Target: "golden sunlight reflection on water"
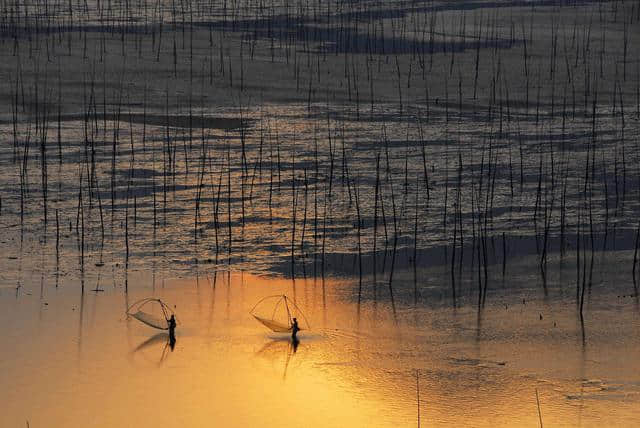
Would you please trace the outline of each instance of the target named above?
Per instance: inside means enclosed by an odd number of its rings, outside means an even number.
[[[0,294],[0,320],[7,329],[0,361],[2,380],[0,426],[61,427],[91,427],[330,426],[417,426],[419,417],[421,426],[537,426],[539,417],[534,392],[538,389],[544,425],[624,425],[637,420],[640,389],[637,357],[640,346],[631,331],[639,326],[638,309],[630,303],[600,309],[606,313],[597,323],[587,318],[588,336],[584,343],[571,306],[532,301],[526,305],[496,306],[479,313],[474,308],[400,307],[395,318],[387,301],[364,301],[359,308],[349,281],[272,279],[244,274],[218,274],[215,279],[170,280],[154,285],[144,278],[128,296],[117,290],[81,295],[66,288],[40,298]],[[247,314],[256,301],[265,296],[283,293],[294,299],[308,317],[312,328],[301,333],[297,348],[287,336],[271,333]],[[152,294],[175,306],[179,321],[175,350],[168,346],[167,335],[124,316],[126,305]]]

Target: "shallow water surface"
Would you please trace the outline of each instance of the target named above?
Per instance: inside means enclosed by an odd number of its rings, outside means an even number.
[[[598,296],[581,326],[573,300],[534,298],[525,292],[510,299],[492,300],[482,311],[471,305],[454,308],[447,305],[398,303],[395,312],[387,299],[357,301],[357,285],[348,280],[284,280],[238,273],[194,280],[152,280],[143,276],[133,279],[137,287],[127,295],[117,288],[80,294],[75,287],[47,288],[40,298],[26,291],[0,290],[0,321],[6,328],[5,344],[0,352],[0,372],[3,378],[1,426],[80,426],[192,427],[203,426],[452,426],[534,426],[539,423],[536,390],[542,418],[546,426],[631,426],[640,416],[640,378],[637,356],[640,351],[638,301],[632,297]],[[286,293],[307,315],[312,328],[302,332],[296,348],[287,336],[271,333],[249,315],[250,308],[263,296]],[[179,323],[175,349],[169,347],[166,334],[124,316],[126,306],[145,296],[158,296],[176,308]]]
[[[637,279],[640,232],[640,49],[640,9],[637,2],[579,2],[492,0],[359,2],[182,0],[32,2],[4,1],[0,18],[0,200],[0,319],[6,341],[0,349],[0,427],[52,427],[369,426],[636,426],[640,424],[640,302]],[[303,330],[299,344],[266,330],[248,312],[264,296],[284,293],[305,312],[312,327]],[[128,305],[150,296],[164,299],[178,312],[178,341],[172,348],[165,334],[124,316]]]

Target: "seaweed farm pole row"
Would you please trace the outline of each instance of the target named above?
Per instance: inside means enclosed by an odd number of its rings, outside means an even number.
[[[104,3],[67,6],[64,2],[4,2],[0,16],[3,49],[13,62],[7,92],[7,132],[19,190],[21,236],[35,216],[42,216],[42,237],[46,241],[51,208],[61,220],[75,216],[81,269],[89,256],[124,248],[124,268],[135,262],[136,249],[144,248],[144,219],[149,217],[155,238],[181,246],[171,235],[185,232],[182,210],[188,210],[190,240],[216,259],[226,250],[227,260],[260,258],[250,248],[258,241],[267,243],[260,249],[276,258],[286,239],[288,269],[295,276],[297,263],[320,262],[323,272],[336,254],[351,253],[357,260],[359,275],[387,273],[390,289],[399,264],[419,267],[435,247],[443,250],[454,299],[458,288],[477,282],[480,303],[484,301],[494,264],[506,275],[511,250],[535,251],[541,275],[545,278],[557,252],[577,251],[577,280],[583,293],[593,282],[595,254],[617,246],[634,253],[629,272],[635,283],[638,239],[615,241],[635,226],[640,185],[637,138],[640,113],[640,67],[633,49],[640,8],[628,1],[597,5],[586,20],[561,15],[551,20],[548,37],[549,56],[539,55],[544,46],[535,36],[535,13],[519,17],[503,15],[498,9],[465,11],[454,20],[436,5],[424,5],[386,20],[360,5],[336,1],[334,12],[326,5],[307,3],[292,8],[269,2],[247,13],[238,1],[227,7],[188,2],[146,4],[140,10],[127,3],[107,8]],[[264,101],[279,92],[302,112],[289,121]],[[278,75],[264,73],[265,85],[256,90],[248,79],[268,63]],[[220,111],[207,111],[218,96],[237,117]],[[82,159],[73,183],[66,166],[74,159]],[[288,73],[295,77],[276,90],[270,85]],[[32,168],[38,169],[40,190],[31,185]],[[380,273],[378,255],[391,254]],[[65,204],[72,194],[77,203],[73,212]],[[313,202],[313,225],[309,225],[309,195]],[[268,224],[257,240],[255,224]],[[72,65],[79,71],[80,80],[68,74]],[[56,146],[58,170],[50,152]],[[370,103],[370,115],[360,113]],[[466,259],[473,266],[463,273]],[[61,240],[56,226],[56,249]]]

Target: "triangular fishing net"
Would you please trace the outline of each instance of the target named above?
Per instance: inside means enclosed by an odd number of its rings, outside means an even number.
[[[169,318],[175,314],[171,308],[159,299],[149,298],[137,301],[128,308],[126,314],[151,327],[162,330],[169,330]]]
[[[297,318],[300,329],[310,329],[307,319],[294,302],[285,295],[269,296],[259,301],[250,312],[255,319],[274,332],[279,333],[286,333],[291,332],[293,323],[293,318]]]

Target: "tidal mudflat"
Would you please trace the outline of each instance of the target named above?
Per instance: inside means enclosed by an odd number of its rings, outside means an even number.
[[[0,10],[0,302],[10,345],[1,351],[5,376],[3,426],[152,426],[238,426],[585,425],[638,425],[638,295],[640,232],[640,6],[635,1],[257,2],[135,0],[127,2],[4,2]],[[311,328],[302,331],[299,346],[266,330],[248,312],[262,296],[283,293],[309,316]],[[179,314],[176,346],[171,350],[166,336],[124,315],[130,304],[144,297],[160,297]]]

